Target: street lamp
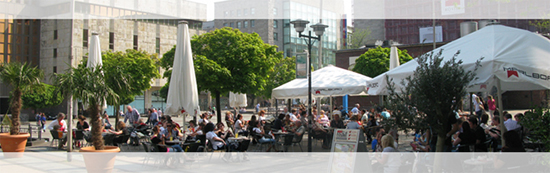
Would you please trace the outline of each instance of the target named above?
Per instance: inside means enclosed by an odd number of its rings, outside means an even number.
[[[307,66],[308,86],[308,115],[309,119],[308,123],[310,128],[313,121],[312,109],[311,107],[312,103],[311,74],[311,52],[312,46],[315,40],[320,40],[321,37],[328,26],[320,23],[313,25],[310,26],[314,31],[317,36],[317,37],[312,36],[312,35],[311,31],[308,31],[308,35],[302,35],[302,33],[305,29],[306,25],[310,22],[306,20],[302,20],[298,19],[298,20],[291,21],[290,23],[294,25],[295,30],[299,33],[299,37],[303,37],[308,47],[308,62]],[[312,152],[312,130],[313,129],[309,128],[308,137],[308,152]],[[318,46],[322,46],[321,42]]]

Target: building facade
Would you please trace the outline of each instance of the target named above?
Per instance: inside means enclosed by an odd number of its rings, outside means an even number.
[[[285,56],[289,57],[296,56],[296,53],[300,53],[308,49],[303,39],[298,37],[298,33],[294,29],[290,22],[297,19],[309,20],[311,25],[318,23],[322,23],[329,26],[326,30],[322,38],[322,64],[334,64],[334,55],[333,51],[339,49],[341,38],[341,23],[340,19],[343,13],[343,4],[336,1],[298,0],[230,0],[226,1],[218,2],[215,5],[216,10],[215,15],[215,28],[230,27],[239,29],[243,32],[252,33],[257,33],[265,43],[278,46],[278,51],[283,51]],[[318,60],[319,48],[319,44],[317,42],[312,50],[314,69],[317,69]],[[308,26],[304,32],[304,34],[311,30]],[[322,12],[318,9],[323,9]]]
[[[14,14],[0,14],[0,62],[12,62],[16,61],[29,63],[38,67],[44,71],[46,76],[43,82],[51,84],[49,76],[56,73],[62,73],[71,67],[76,67],[87,56],[89,41],[93,31],[98,33],[100,38],[101,51],[123,51],[130,49],[143,50],[151,54],[157,54],[159,59],[166,52],[173,48],[176,43],[178,21],[185,20],[189,22],[190,34],[195,35],[205,33],[202,29],[202,23],[206,17],[206,4],[183,1],[179,1],[161,12],[147,11],[145,7],[152,5],[144,3],[140,4],[136,1],[119,4],[115,1],[94,2],[76,1],[68,1],[57,4],[14,4],[17,5],[26,5],[32,7],[44,5],[57,6],[62,6],[66,3],[74,6],[73,11],[63,11],[59,16],[69,12],[72,17],[65,19],[61,17],[51,17],[54,19],[16,19],[25,18]],[[143,113],[145,108],[156,107],[162,107],[164,100],[155,96],[159,89],[166,83],[166,79],[153,79],[152,88],[144,92],[143,96],[136,97],[136,102],[131,104]],[[10,88],[4,85],[0,85],[0,113],[6,113]],[[54,113],[67,111],[68,106],[65,101],[58,107],[45,111]],[[178,15],[167,16],[166,11],[176,11],[181,10],[187,12],[178,12]],[[178,18],[187,15],[179,13],[193,13],[192,18]],[[124,7],[129,5],[133,7],[129,9]],[[159,68],[161,75],[163,70]],[[79,107],[75,105],[75,111]]]

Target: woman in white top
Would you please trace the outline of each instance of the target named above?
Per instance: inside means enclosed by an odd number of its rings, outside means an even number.
[[[225,148],[226,144],[226,142],[216,134],[214,130],[215,128],[214,124],[210,123],[209,123],[205,126],[206,138],[207,138],[210,143],[211,141],[212,146],[214,150],[219,150]]]
[[[398,150],[396,149],[393,136],[389,134],[382,136],[381,142],[383,149],[381,157],[379,156],[377,159],[378,162],[384,165],[384,172],[387,173],[397,173],[401,164],[400,154]]]
[[[241,114],[238,114],[237,117],[237,121],[235,121],[234,130],[235,134],[236,134],[242,131],[243,127],[244,127],[243,122],[243,118]]]
[[[271,135],[265,133],[265,131],[261,124],[257,122],[255,127],[251,130],[260,138],[258,138],[258,142],[261,143],[268,143],[270,144],[268,150],[267,148],[266,152],[270,152],[271,148],[275,145],[275,141]],[[268,136],[267,138],[265,137]]]
[[[322,109],[320,112],[320,115],[318,119],[318,123],[323,126],[326,127],[330,127],[330,122],[328,116],[326,116],[324,111]]]
[[[265,112],[266,114],[265,110],[261,110],[258,114],[259,114],[259,119],[258,117],[259,123],[260,121],[262,125],[265,124],[266,117],[265,116]]]

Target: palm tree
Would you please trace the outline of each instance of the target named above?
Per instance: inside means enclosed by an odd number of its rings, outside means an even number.
[[[32,67],[26,63],[22,64],[18,62],[14,62],[12,63],[4,64],[0,66],[0,78],[2,82],[8,84],[13,87],[12,94],[11,108],[12,114],[12,119],[10,129],[10,135],[19,135],[20,124],[20,120],[19,116],[22,105],[21,97],[23,93],[28,91],[35,86],[40,85],[40,79],[44,77],[43,71],[35,67]]]
[[[114,92],[115,87],[128,87],[128,76],[122,73],[117,72],[114,74],[104,75],[102,71],[102,67],[98,66],[94,68],[85,67],[82,63],[76,68],[71,68],[63,74],[56,74],[54,77],[54,83],[57,87],[57,92],[70,97],[71,95],[77,99],[81,100],[85,106],[86,104],[91,115],[92,133],[92,137],[93,145],[96,150],[104,150],[104,143],[102,135],[103,128],[101,124],[99,115],[102,106],[107,100],[112,103],[116,103],[119,99],[118,94]]]

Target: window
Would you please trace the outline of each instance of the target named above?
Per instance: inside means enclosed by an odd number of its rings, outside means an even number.
[[[255,13],[255,8],[251,8],[250,13],[252,15],[256,14]]]
[[[255,20],[251,20],[250,23],[250,27],[255,27]]]
[[[225,17],[229,16],[229,11],[225,11],[224,14],[224,16],[227,16]]]
[[[230,23],[230,27],[234,28],[232,27],[234,27],[234,23],[232,22]]]
[[[248,26],[248,21],[244,21],[243,24],[243,28],[247,28]]]
[[[223,23],[223,26],[226,27],[229,25],[227,23]]]
[[[53,68],[53,73],[57,73],[57,67],[55,65]]]
[[[277,20],[273,20],[273,28],[278,28],[278,21]]]
[[[248,15],[248,9],[243,9],[243,15],[246,15],[244,16]]]
[[[160,38],[157,37],[156,40],[156,53],[159,54],[160,54]]]
[[[277,8],[273,8],[273,15],[276,16],[277,14]]]
[[[237,16],[241,16],[241,10],[237,10]]]
[[[57,58],[57,50],[55,47],[53,50],[53,58]]]
[[[88,29],[83,29],[83,47],[88,47]]]
[[[133,42],[133,48],[134,50],[138,50],[138,35],[134,35]]]
[[[58,37],[58,30],[54,30],[53,36],[55,41]]]
[[[241,22],[237,22],[237,28],[241,28]]]
[[[114,32],[109,32],[109,48],[110,50],[114,50]]]
[[[235,11],[231,11],[231,16],[235,16]]]
[[[274,40],[277,41],[278,41],[278,33],[276,32],[274,32],[273,35]]]

